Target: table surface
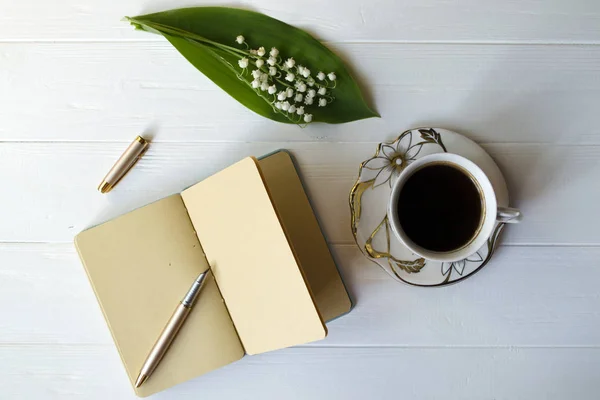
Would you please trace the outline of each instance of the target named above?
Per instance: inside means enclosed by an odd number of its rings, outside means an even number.
[[[120,17],[202,3],[198,1],[133,0],[117,2],[98,0],[0,0],[0,391],[2,399],[131,399],[133,394],[72,243],[73,235],[89,226],[175,192],[248,155],[259,155],[284,147],[294,152],[327,238],[357,307],[348,315],[331,323],[327,340],[252,357],[156,395],[155,399],[398,399],[593,399],[600,389],[600,212],[600,45],[600,3],[590,0],[458,0],[336,0],[257,0],[236,2],[308,30],[349,61],[381,118],[340,125],[285,126],[262,118],[242,107],[191,66],[162,38],[132,30]],[[377,142],[393,138],[406,128],[424,125],[446,127],[465,133],[490,152],[506,176],[513,204],[524,210],[524,224],[508,228],[495,258],[481,273],[457,285],[435,289],[414,288],[394,282],[356,249],[349,227],[348,195],[361,161],[369,157]],[[96,184],[130,140],[145,131],[155,140],[147,154],[111,195],[99,195]]]

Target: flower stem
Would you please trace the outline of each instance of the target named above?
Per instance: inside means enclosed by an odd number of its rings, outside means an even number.
[[[262,58],[256,54],[252,54],[250,51],[240,49],[220,43],[211,40],[192,32],[158,23],[134,19],[134,18],[128,17],[124,18],[139,29],[147,28],[155,33],[157,32],[181,38],[193,43],[205,45],[209,49],[216,50],[220,50],[233,56],[239,59],[246,57],[252,59],[257,59]],[[292,123],[300,125],[303,117],[277,109],[274,105],[274,101],[262,94],[261,89],[254,89],[251,83],[243,76],[249,72],[244,67],[240,73],[222,54],[213,53],[224,66],[232,71],[235,75],[255,92],[258,96],[272,106],[274,112],[283,115]],[[272,80],[277,82],[287,88],[295,89],[294,87],[281,79],[282,75],[281,71],[284,70],[282,63],[283,59],[279,56],[276,65],[278,72],[277,76],[271,76]],[[266,67],[257,68],[264,73],[268,73],[270,68]],[[301,75],[297,74],[299,79],[304,82]],[[248,48],[248,43],[244,43]]]
[[[295,89],[294,88],[294,87],[287,83],[288,82],[283,81],[278,78],[275,78],[276,81],[281,84],[289,88]]]
[[[216,42],[191,32],[157,23],[153,22],[145,22],[136,20],[132,18],[128,18],[128,21],[141,25],[144,25],[155,30],[176,36],[212,45],[233,55],[239,56],[242,55],[249,57],[255,58],[257,57],[244,50],[239,49]]]

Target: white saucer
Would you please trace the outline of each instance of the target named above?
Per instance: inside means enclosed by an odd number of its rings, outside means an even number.
[[[477,253],[466,259],[449,263],[428,261],[415,255],[402,244],[392,233],[386,213],[391,187],[404,167],[422,156],[434,153],[445,152],[455,153],[469,159],[479,166],[488,176],[495,190],[499,206],[508,206],[508,191],[504,178],[495,162],[484,149],[469,139],[457,133],[442,128],[417,128],[403,133],[393,142],[379,144],[374,156],[360,164],[359,177],[350,193],[350,199],[352,232],[359,247],[366,257],[378,264],[395,279],[412,285],[429,287],[442,286],[460,281],[472,275],[486,265],[493,255],[498,238],[505,224],[497,223],[492,235]]]

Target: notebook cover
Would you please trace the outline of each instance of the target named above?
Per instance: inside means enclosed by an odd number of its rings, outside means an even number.
[[[286,234],[300,264],[324,321],[330,321],[350,311],[353,306],[334,260],[330,252],[323,234],[297,171],[291,154],[284,150],[280,150],[259,159],[260,169],[271,199],[274,205]]]

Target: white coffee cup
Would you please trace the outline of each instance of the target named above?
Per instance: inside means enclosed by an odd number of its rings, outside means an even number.
[[[486,242],[491,235],[497,221],[505,223],[518,223],[522,217],[521,211],[513,208],[498,207],[495,191],[488,177],[475,163],[459,155],[448,153],[437,153],[422,157],[407,166],[400,174],[393,186],[388,206],[388,218],[393,232],[404,245],[415,254],[428,260],[443,262],[449,262],[461,260],[467,258],[479,250]],[[482,215],[479,227],[470,241],[461,247],[447,252],[432,251],[418,245],[409,238],[402,228],[399,219],[397,207],[400,193],[408,179],[417,171],[429,165],[441,163],[451,165],[467,174],[477,186],[482,202]]]

